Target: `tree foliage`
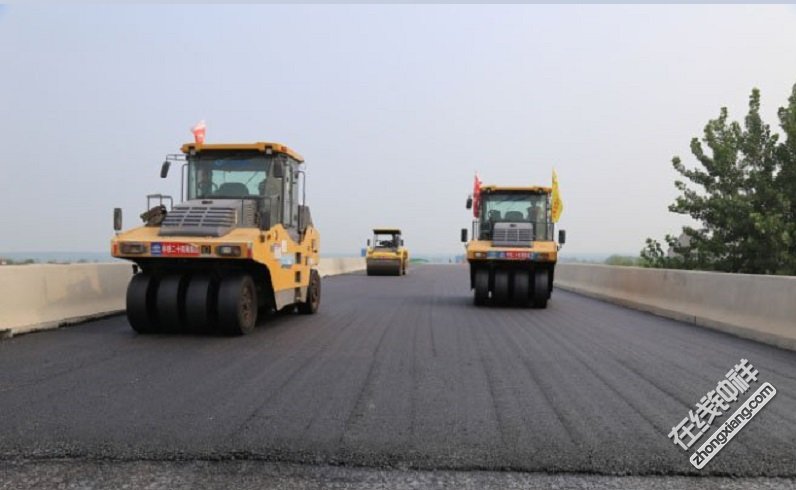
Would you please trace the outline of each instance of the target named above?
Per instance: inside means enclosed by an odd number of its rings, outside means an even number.
[[[640,258],[636,256],[629,256],[614,254],[605,259],[604,264],[608,265],[617,266],[640,266]]]
[[[760,92],[754,88],[749,99],[748,111],[742,123],[729,120],[727,108],[722,108],[718,117],[707,122],[701,139],[693,138],[689,147],[698,164],[689,168],[675,155],[671,164],[682,178],[675,181],[675,186],[681,193],[669,207],[671,212],[690,216],[699,223],[698,227],[684,226],[680,236],[666,235],[665,240],[667,250],[656,240],[648,238],[641,254],[643,263],[647,266],[764,274],[796,274],[796,125],[796,84],[786,106],[778,110],[781,135],[771,129],[760,117]]]

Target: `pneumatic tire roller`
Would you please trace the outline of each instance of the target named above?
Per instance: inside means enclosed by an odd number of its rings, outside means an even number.
[[[216,332],[234,335],[246,334],[254,329],[260,312],[297,310],[307,314],[315,313],[320,305],[321,279],[318,270],[320,237],[312,222],[310,212],[303,199],[303,158],[282,144],[261,142],[250,144],[215,144],[193,143],[183,145],[181,155],[170,155],[160,171],[164,178],[172,161],[183,162],[183,202],[170,208],[165,205],[172,198],[160,195],[148,195],[148,211],[141,215],[145,225],[121,233],[121,210],[115,210],[114,228],[118,231],[111,244],[112,256],[134,261],[136,271],[128,287],[126,298],[127,317],[131,326],[138,333],[177,332]]]

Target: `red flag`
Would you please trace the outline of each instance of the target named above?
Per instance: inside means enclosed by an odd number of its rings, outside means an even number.
[[[476,172],[474,179],[473,200],[473,213],[476,218],[479,216],[480,198],[480,190],[482,182],[480,180]]]
[[[206,126],[205,122],[206,121],[202,120],[196,124],[191,130],[194,136],[196,144],[202,144],[205,142]]]

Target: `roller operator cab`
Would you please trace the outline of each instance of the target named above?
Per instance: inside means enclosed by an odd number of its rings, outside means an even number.
[[[373,238],[367,242],[366,261],[366,267],[367,275],[389,275],[400,276],[407,274],[407,266],[409,258],[408,251],[404,245],[404,241],[401,234],[401,230],[396,228],[377,228],[373,230]]]
[[[470,284],[474,292],[475,305],[496,304],[508,304],[545,308],[551,295],[558,250],[565,240],[565,232],[559,231],[559,244],[554,241],[554,224],[551,219],[551,187],[513,187],[481,186],[474,199],[468,197],[467,208],[474,209],[475,218],[472,228],[472,239],[468,241],[466,229],[462,229],[461,241],[466,243],[466,255],[470,268]]]
[[[315,313],[319,307],[321,287],[318,270],[320,239],[304,200],[305,176],[300,155],[280,144],[259,142],[252,144],[184,144],[181,154],[168,156],[161,169],[161,177],[165,178],[173,162],[181,165],[182,190],[181,203],[172,207],[170,196],[148,195],[147,211],[141,215],[144,225],[121,233],[121,210],[114,211],[114,227],[117,232],[111,243],[112,256],[135,262],[135,273],[128,287],[126,302],[128,322],[139,333],[170,331],[217,331],[229,334],[246,334],[254,328],[259,313],[271,310],[297,310],[307,314]]]

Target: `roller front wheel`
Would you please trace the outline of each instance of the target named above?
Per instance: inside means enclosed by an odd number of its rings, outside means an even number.
[[[298,304],[298,311],[302,314],[312,314],[316,313],[319,307],[321,298],[321,279],[319,273],[313,269],[310,274],[310,282],[308,286],[306,302]]]
[[[549,287],[548,270],[537,270],[534,275],[533,307],[543,309],[547,307],[547,302],[550,295]]]
[[[185,293],[185,321],[188,329],[194,332],[200,332],[204,333],[211,332],[214,328],[216,324],[215,319],[217,298],[216,297],[216,291],[217,287],[210,275],[195,275],[191,277]]]
[[[157,279],[149,274],[143,272],[133,276],[128,286],[126,296],[126,311],[128,320],[133,330],[140,334],[153,333],[157,331],[157,323],[155,301],[157,290]]]
[[[477,269],[474,274],[474,304],[477,306],[482,306],[487,303],[489,296],[489,270],[485,269]]]
[[[513,285],[513,301],[516,305],[524,307],[528,306],[530,302],[530,276],[529,271],[525,270],[514,270]]]
[[[503,305],[507,304],[509,301],[509,295],[510,273],[506,270],[496,270],[494,280],[494,298],[496,303]]]

